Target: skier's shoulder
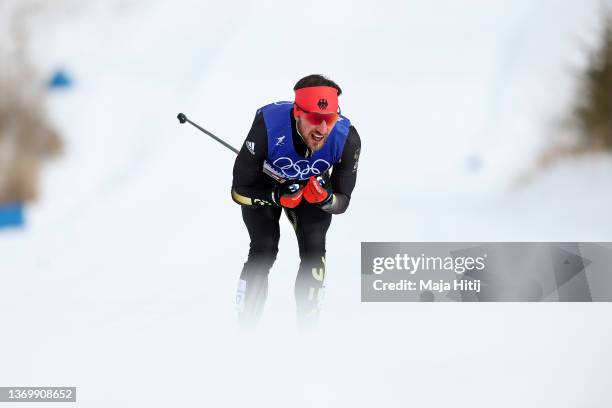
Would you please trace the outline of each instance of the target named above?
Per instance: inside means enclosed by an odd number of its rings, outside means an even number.
[[[352,124],[349,128],[349,130],[345,144],[344,151],[354,151],[361,148],[361,140],[359,134],[356,129]]]
[[[252,124],[251,129],[247,137],[248,140],[254,143],[258,143],[262,145],[267,144],[267,133],[268,133],[265,121],[262,112],[258,111],[256,114]]]
[[[260,112],[257,112],[254,118],[250,129],[244,141],[236,162],[236,166],[241,167],[245,165],[249,165],[254,162],[261,162],[267,154],[267,131],[263,117]]]

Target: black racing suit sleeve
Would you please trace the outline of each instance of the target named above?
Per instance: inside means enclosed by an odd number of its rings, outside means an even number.
[[[355,128],[351,125],[340,161],[334,164],[330,177],[333,193],[333,197],[331,201],[321,207],[325,211],[332,214],[340,214],[346,211],[350,201],[351,195],[356,183],[358,163],[361,150],[361,142],[359,134]]]
[[[232,198],[235,202],[241,205],[252,206],[256,207],[269,205],[273,205],[271,200],[272,192],[276,183],[268,176],[262,172],[264,161],[267,155],[267,145],[268,141],[267,132],[262,112],[257,112],[251,128],[236,158],[233,169]]]

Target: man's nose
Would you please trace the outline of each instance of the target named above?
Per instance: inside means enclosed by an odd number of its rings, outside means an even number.
[[[325,120],[324,120],[320,123],[318,131],[322,134],[326,134],[328,130],[328,128],[327,124]]]

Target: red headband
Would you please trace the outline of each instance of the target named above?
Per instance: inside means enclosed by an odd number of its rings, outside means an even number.
[[[302,109],[310,112],[325,113],[337,113],[338,109],[338,92],[336,88],[325,86],[317,86],[313,87],[302,88],[295,91],[295,103]]]

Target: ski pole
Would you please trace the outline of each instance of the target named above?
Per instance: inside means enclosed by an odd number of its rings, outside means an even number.
[[[232,151],[237,154],[240,152],[235,148],[221,139],[205,129],[201,127],[187,118],[185,114],[181,113],[177,114],[177,118],[181,124],[187,122],[189,123],[201,131],[214,139]]]
[[[178,113],[177,118],[181,124],[187,122],[214,139],[235,153],[239,155],[239,151],[235,148],[205,129],[188,119],[184,113]],[[276,181],[281,184],[285,183],[286,179],[272,168],[270,164],[264,161],[263,167],[262,171]]]

